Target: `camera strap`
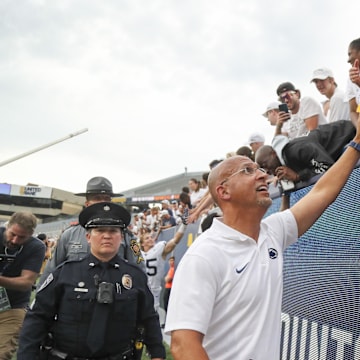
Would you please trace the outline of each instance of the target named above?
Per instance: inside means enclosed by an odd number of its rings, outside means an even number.
[[[0,229],[0,275],[2,275],[4,270],[10,265],[6,260],[7,256],[6,252],[6,248],[4,242],[4,235],[5,229],[6,228],[2,227]]]
[[[5,250],[4,237],[5,228],[4,227],[0,227],[0,253],[3,254]]]

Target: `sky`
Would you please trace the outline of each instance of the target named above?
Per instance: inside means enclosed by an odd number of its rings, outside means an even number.
[[[347,55],[349,42],[360,37],[360,3],[355,1],[312,0],[277,2],[268,0],[42,0],[0,0],[0,114],[1,124],[0,163],[56,141],[83,129],[88,131],[0,167],[0,182],[21,185],[34,184],[75,192],[83,192],[89,179],[95,176],[106,176],[113,184],[114,191],[120,192],[186,172],[207,171],[210,161],[220,158],[246,144],[250,133],[259,132],[265,135],[267,144],[271,141],[273,129],[262,115],[268,103],[277,99],[276,86],[285,81],[292,81],[304,96],[312,96],[320,102],[325,99],[310,82],[313,70],[325,66],[332,69],[339,87],[345,90],[348,73]]]

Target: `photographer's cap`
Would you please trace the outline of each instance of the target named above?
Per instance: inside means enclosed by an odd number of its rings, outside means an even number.
[[[309,82],[312,82],[317,79],[320,80],[324,80],[328,78],[334,78],[333,71],[328,68],[325,67],[321,68],[314,70],[312,77],[312,80]]]
[[[265,112],[262,115],[267,118],[268,116],[267,112],[271,110],[275,110],[273,109],[279,110],[278,106],[282,103],[278,101],[274,101],[269,104],[268,105]]]
[[[89,180],[87,184],[86,191],[85,193],[77,193],[74,195],[79,196],[85,196],[91,194],[106,194],[112,197],[120,196],[124,195],[119,193],[117,194],[113,193],[112,183],[107,179],[104,177],[99,177],[101,176],[97,177],[94,177]]]
[[[280,84],[277,89],[276,91],[278,96],[279,96],[283,93],[289,91],[297,91],[297,90],[294,85],[290,82],[285,82],[281,84]]]
[[[79,214],[79,221],[80,225],[86,229],[102,227],[113,227],[126,228],[129,224],[131,219],[131,215],[125,208],[120,205],[114,203],[108,202],[100,202],[87,207]]]

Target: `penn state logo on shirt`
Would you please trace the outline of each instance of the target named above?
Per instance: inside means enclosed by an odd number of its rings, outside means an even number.
[[[278,252],[277,250],[273,248],[269,248],[268,250],[270,259],[276,259],[278,256]]]

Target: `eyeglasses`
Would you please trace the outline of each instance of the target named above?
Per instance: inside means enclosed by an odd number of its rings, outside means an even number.
[[[250,176],[255,174],[257,170],[265,174],[268,172],[263,168],[261,168],[256,166],[254,167],[250,166],[246,166],[246,167],[240,169],[232,174],[228,177],[223,180],[220,184],[221,186],[231,178],[236,175],[243,173]]]
[[[282,93],[279,97],[279,101],[283,102],[284,104],[285,100],[288,100],[292,97],[290,96],[296,93],[295,91],[289,91]]]

